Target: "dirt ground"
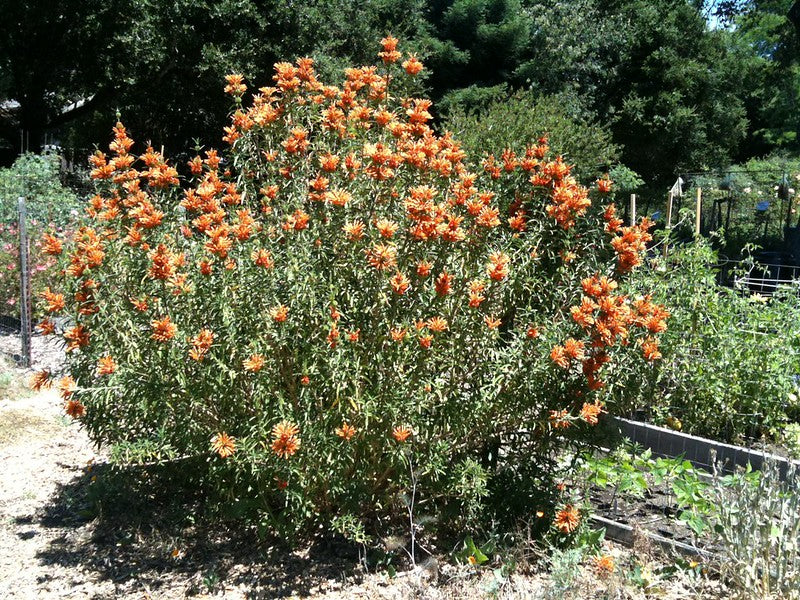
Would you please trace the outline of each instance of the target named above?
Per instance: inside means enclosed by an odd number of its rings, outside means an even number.
[[[27,391],[22,382],[27,373],[5,358],[0,361],[0,585],[0,598],[138,599],[223,598],[409,599],[512,598],[712,598],[691,582],[673,581],[667,586],[632,586],[617,576],[602,580],[585,566],[569,592],[558,592],[552,577],[520,570],[499,581],[493,569],[454,565],[446,557],[391,578],[385,573],[363,573],[354,550],[323,542],[296,552],[260,542],[253,532],[199,526],[192,516],[198,505],[170,503],[153,490],[160,488],[143,475],[132,485],[118,480],[103,454],[93,447],[83,430],[62,416],[59,398],[52,391],[36,394]],[[58,361],[58,350],[37,341],[40,359],[52,367]],[[610,549],[622,562],[634,560],[631,551],[615,546]],[[0,338],[0,354],[16,346],[13,339]]]

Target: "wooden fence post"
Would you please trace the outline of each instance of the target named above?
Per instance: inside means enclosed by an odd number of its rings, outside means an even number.
[[[696,208],[695,231],[695,237],[699,238],[701,234],[701,214],[702,192],[702,188],[698,187],[697,189]]]
[[[633,226],[636,224],[636,195],[631,193],[630,200],[630,225]]]
[[[31,367],[31,336],[32,332],[31,321],[31,292],[30,288],[29,249],[27,230],[27,219],[25,198],[20,196],[18,200],[18,222],[20,241],[20,289],[21,293],[20,304],[22,359],[21,363],[23,367]]]

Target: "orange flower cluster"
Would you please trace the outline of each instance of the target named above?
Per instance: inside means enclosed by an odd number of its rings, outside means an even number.
[[[244,369],[250,372],[257,372],[261,370],[265,364],[265,357],[260,354],[253,354],[243,361],[243,365]]]
[[[615,237],[611,240],[611,244],[617,254],[618,270],[623,273],[630,271],[641,263],[641,255],[646,249],[646,244],[652,241],[652,237],[648,232],[653,224],[646,216],[638,225],[630,227],[622,227],[617,230]]]
[[[108,355],[105,355],[98,360],[96,372],[98,376],[105,376],[113,374],[116,371],[118,367],[112,356]]]
[[[151,338],[164,344],[174,338],[177,332],[177,327],[171,320],[169,316],[162,317],[164,318],[153,320],[151,323],[151,327],[153,331]]]
[[[567,504],[565,507],[557,512],[554,523],[557,529],[564,534],[569,534],[576,530],[580,522],[580,513],[577,507],[571,504]]]
[[[597,389],[603,386],[597,375],[602,366],[610,360],[608,349],[618,343],[627,344],[631,327],[637,327],[647,330],[651,335],[665,331],[667,326],[666,321],[669,315],[663,306],[652,303],[649,297],[636,300],[632,306],[626,296],[613,294],[619,285],[616,281],[605,276],[596,275],[581,281],[584,295],[579,305],[571,307],[570,311],[572,318],[591,338],[591,347],[588,356],[584,355],[582,344],[579,350],[576,341],[572,341],[572,351],[567,350],[568,340],[563,346],[555,346],[551,352],[551,359],[562,368],[569,368],[572,359],[583,361],[583,371],[590,389]],[[660,358],[657,341],[652,335],[641,343],[644,356],[649,362]]]
[[[225,432],[220,432],[211,438],[211,449],[215,452],[222,458],[227,458],[231,456],[235,453],[236,447],[235,438],[229,435]]]
[[[412,431],[408,428],[404,426],[396,426],[392,431],[392,435],[396,441],[402,443],[408,440],[408,438],[412,435]]]
[[[30,379],[29,385],[33,391],[39,391],[42,389],[46,389],[50,387],[52,382],[50,372],[46,370],[34,372]]]
[[[189,342],[192,346],[189,351],[189,355],[191,359],[198,362],[202,362],[210,349],[214,341],[215,335],[210,329],[204,328],[195,336],[189,339]]]
[[[299,436],[299,430],[296,425],[288,421],[284,420],[273,427],[272,433],[273,437],[272,450],[280,457],[287,459],[295,454],[299,449],[301,442]]]
[[[594,557],[594,564],[595,570],[600,577],[607,577],[615,572],[616,567],[614,557],[609,554],[601,554]]]
[[[346,441],[350,441],[354,437],[356,433],[356,428],[346,422],[344,422],[341,427],[336,428],[335,432],[337,436],[341,438]]]

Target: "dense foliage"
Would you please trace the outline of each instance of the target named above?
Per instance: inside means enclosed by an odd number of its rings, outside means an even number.
[[[652,184],[662,186],[680,170],[699,170],[762,155],[776,149],[798,151],[797,105],[800,88],[797,11],[791,0],[747,0],[739,2],[691,2],[687,0],[558,0],[371,0],[354,5],[340,0],[303,2],[228,0],[209,6],[199,0],[182,0],[170,3],[126,0],[47,3],[2,1],[0,7],[5,17],[0,25],[0,98],[16,101],[20,107],[4,106],[0,133],[8,156],[21,145],[36,150],[47,131],[70,148],[91,149],[118,109],[143,140],[158,139],[174,154],[191,149],[195,139],[215,144],[225,107],[212,89],[224,73],[237,70],[253,80],[261,77],[280,56],[305,54],[314,57],[322,73],[329,75],[338,67],[367,59],[371,41],[390,31],[407,39],[431,68],[428,92],[444,108],[485,96],[498,88],[533,91],[536,96],[579,96],[586,115],[579,120],[599,120],[608,125],[623,162]]]
[[[429,128],[431,102],[411,95],[423,65],[411,54],[400,54],[394,38],[384,38],[381,66],[349,69],[340,88],[320,82],[309,59],[275,65],[274,87],[261,87],[248,103],[242,76],[230,75],[226,89],[237,103],[224,136],[233,148],[222,156],[212,149],[188,162],[191,175],[182,185],[176,171],[151,147],[136,157],[125,126],[117,124],[110,157],[98,151],[92,158],[99,193],[89,201],[88,219],[69,240],[46,236],[47,250],[64,256],[64,283],[41,295],[53,313],[67,312],[68,371],[57,381],[67,413],[79,420],[97,442],[113,445],[116,455],[139,461],[183,458],[208,477],[230,506],[256,515],[264,527],[293,530],[317,521],[332,522],[353,534],[374,516],[391,519],[418,504],[443,525],[476,518],[497,476],[507,481],[520,472],[539,489],[546,523],[562,534],[574,531],[581,517],[577,507],[548,504],[557,470],[551,450],[586,440],[605,406],[602,392],[620,357],[646,371],[659,356],[657,336],[666,328],[666,310],[646,299],[631,300],[617,291],[617,281],[638,266],[650,223],[624,228],[608,198],[611,182],[601,178],[592,192],[576,182],[567,163],[551,155],[546,140],[473,163],[451,135],[438,136]],[[40,373],[35,385],[49,384],[54,374]],[[508,486],[494,501],[506,506]]]
[[[646,411],[656,422],[680,427],[687,432],[729,441],[763,437],[780,439],[785,425],[800,416],[797,375],[800,371],[800,306],[792,289],[782,290],[770,301],[747,290],[718,286],[716,279],[717,255],[705,242],[696,243],[671,249],[666,261],[663,256],[654,257],[646,267],[637,272],[631,286],[640,293],[650,293],[655,301],[668,301],[671,311],[670,330],[663,335],[662,348],[664,358],[644,380],[636,372],[626,380],[620,379],[617,393],[631,411]]]

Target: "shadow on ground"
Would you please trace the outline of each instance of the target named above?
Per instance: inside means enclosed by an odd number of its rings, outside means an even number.
[[[115,597],[146,591],[159,595],[209,593],[224,588],[247,588],[248,596],[271,598],[293,595],[307,596],[338,581],[359,582],[358,549],[340,539],[320,538],[298,550],[293,550],[280,540],[259,538],[254,529],[231,523],[211,522],[201,499],[176,483],[176,472],[147,470],[123,471],[102,464],[94,466],[58,489],[36,517],[41,527],[51,530],[55,537],[36,555],[42,564],[74,569],[106,588],[113,583]]]

